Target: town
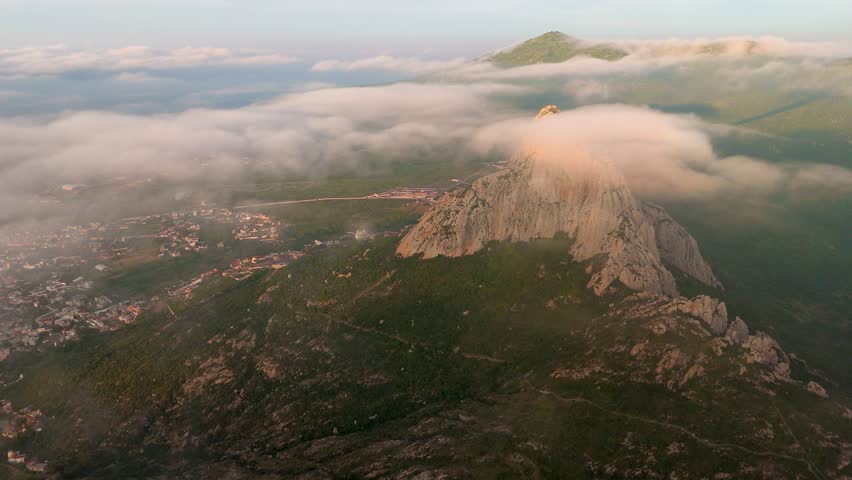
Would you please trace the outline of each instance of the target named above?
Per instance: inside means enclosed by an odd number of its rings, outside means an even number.
[[[429,187],[418,187],[414,188],[408,187],[402,187],[370,195],[366,198],[375,199],[407,199],[423,201],[429,203],[433,203],[445,190]],[[459,183],[459,179],[452,179],[453,183]]]
[[[67,226],[55,231],[14,233],[0,238],[0,362],[14,351],[29,350],[42,346],[56,346],[79,337],[83,331],[108,331],[136,321],[141,313],[159,301],[157,296],[133,298],[117,298],[104,293],[101,287],[112,271],[127,263],[156,261],[205,251],[209,246],[200,236],[203,225],[224,226],[234,241],[278,242],[282,223],[260,213],[239,212],[203,205],[199,208],[179,212],[122,219],[114,222]],[[283,258],[278,260],[257,259],[239,263],[239,271],[230,275],[241,275],[245,269],[271,268],[288,263]],[[224,249],[224,240],[219,240],[212,247]],[[288,259],[299,258],[293,254],[285,254]]]
[[[214,279],[245,280],[259,270],[282,268],[314,249],[327,247],[350,241],[368,240],[378,236],[397,236],[399,231],[371,232],[361,229],[331,239],[315,240],[300,250],[272,251],[279,242],[282,223],[262,213],[239,211],[202,205],[198,208],[162,214],[121,219],[113,222],[66,226],[56,231],[17,233],[0,238],[0,362],[14,352],[54,347],[79,338],[83,333],[110,331],[135,322],[144,312],[173,298],[189,299],[198,288]],[[219,238],[209,244],[202,236],[204,226],[224,227],[234,242],[251,241],[269,245],[269,253],[233,259],[219,267],[211,268],[153,295],[119,296],[104,290],[114,272],[133,262],[157,262],[165,259],[203,253],[209,249],[225,252],[225,241]],[[428,188],[394,190],[377,195],[410,195],[429,202],[441,191]]]
[[[0,399],[0,440],[6,441],[13,441],[28,432],[39,432],[43,429],[42,414],[39,410],[27,407],[16,411],[10,401]],[[48,464],[34,456],[29,456],[22,452],[15,450],[7,450],[7,461],[11,464],[23,464],[27,470],[34,472],[45,472]]]

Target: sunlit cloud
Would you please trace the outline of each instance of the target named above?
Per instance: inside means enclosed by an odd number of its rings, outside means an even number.
[[[178,112],[144,116],[102,111],[68,111],[44,117],[15,117],[0,121],[0,188],[8,198],[56,188],[61,183],[88,183],[113,176],[153,177],[161,174],[177,182],[228,180],[258,170],[274,174],[295,171],[319,176],[338,166],[358,167],[365,158],[376,164],[417,158],[475,158],[489,154],[509,159],[528,138],[539,138],[539,149],[570,166],[573,153],[584,152],[614,163],[638,195],[653,198],[701,198],[730,193],[757,195],[794,189],[847,189],[852,172],[842,167],[772,163],[756,157],[718,155],[713,148],[713,138],[740,130],[707,123],[694,116],[667,114],[653,109],[622,105],[595,106],[566,111],[550,121],[530,123],[530,114],[515,107],[528,101],[514,102],[549,89],[571,105],[623,101],[634,81],[653,71],[670,76],[700,74],[711,87],[722,84],[727,91],[759,85],[766,88],[811,89],[836,93],[845,88],[850,69],[834,67],[831,60],[815,57],[794,58],[739,54],[718,56],[692,52],[675,55],[632,54],[615,62],[580,57],[561,63],[502,68],[485,61],[432,61],[413,58],[379,57],[350,61],[322,61],[310,67],[316,72],[388,69],[426,76],[423,81],[357,88],[337,88],[328,83],[307,81],[279,89],[274,82],[257,82],[199,90],[182,98],[182,105],[205,105],[205,98],[253,95],[269,97],[282,90],[290,93],[268,101],[231,109],[193,108]],[[164,70],[211,64],[223,65],[288,62],[288,58],[218,49],[180,49],[162,53],[143,46],[84,53],[58,47],[0,51],[0,70],[18,75],[43,75],[89,69],[104,71],[110,82],[129,89],[175,81]],[[17,201],[0,202],[0,215],[12,213]],[[0,96],[14,102],[19,95],[13,86]]]
[[[751,37],[742,36],[736,37],[684,39],[620,41],[614,42],[629,53],[639,56],[648,57],[689,57],[710,55],[734,57],[751,56],[795,57],[803,56],[818,57],[836,57],[851,54],[852,50],[849,45],[837,42],[797,42],[778,37],[770,36]]]
[[[808,182],[814,187],[846,188],[851,185],[852,171],[842,167],[817,164],[774,164],[761,159],[742,156],[720,157],[713,149],[711,138],[725,131],[691,116],[667,114],[649,108],[624,105],[597,105],[569,110],[540,121],[519,118],[493,123],[478,130],[472,141],[473,148],[483,152],[498,150],[509,156],[514,152],[532,153],[539,159],[575,173],[587,170],[589,159],[602,164],[610,164],[623,175],[631,190],[643,197],[654,199],[693,199],[729,193],[743,193],[758,195],[777,191]]]

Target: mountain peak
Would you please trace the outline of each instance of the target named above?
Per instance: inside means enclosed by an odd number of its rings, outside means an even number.
[[[425,259],[439,256],[456,257],[476,253],[492,241],[527,241],[564,234],[573,240],[569,253],[579,262],[589,262],[591,277],[588,286],[601,296],[617,280],[629,289],[673,296],[678,294],[675,278],[666,265],[670,265],[696,280],[713,287],[722,287],[704,260],[693,237],[660,207],[642,202],[633,195],[620,172],[611,163],[591,158],[579,158],[584,154],[577,152],[560,154],[579,157],[560,161],[531,141],[515,154],[508,168],[476,180],[470,187],[449,192],[407,233],[396,252],[405,257],[420,255]],[[539,115],[550,116],[559,111],[556,106],[546,106]]]
[[[512,67],[544,63],[559,63],[578,56],[583,56],[610,61],[618,60],[626,56],[627,52],[614,45],[601,43],[597,44],[584,41],[570,36],[558,31],[550,31],[505,50],[496,53],[489,59],[495,64],[505,67]]]
[[[580,40],[578,38],[571,36],[560,31],[554,31],[549,31],[531,39],[532,40],[550,40],[573,41],[577,42]]]
[[[550,104],[542,107],[538,113],[535,118],[538,119],[548,116],[557,114],[561,111],[556,105]]]

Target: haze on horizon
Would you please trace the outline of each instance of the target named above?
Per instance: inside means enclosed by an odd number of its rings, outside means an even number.
[[[386,0],[304,2],[300,1],[248,0],[4,0],[0,2],[0,42],[5,48],[63,43],[78,48],[111,48],[128,45],[147,45],[159,48],[208,45],[235,48],[262,48],[304,57],[344,56],[349,57],[381,53],[414,55],[473,56],[549,30],[560,30],[579,37],[599,39],[680,38],[771,35],[798,40],[851,42],[852,36],[847,25],[852,24],[852,4],[841,0],[711,1],[639,0],[586,0],[522,2],[518,0],[454,2],[443,0],[428,3]]]

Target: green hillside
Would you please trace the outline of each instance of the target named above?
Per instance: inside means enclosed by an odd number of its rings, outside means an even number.
[[[495,64],[505,67],[512,67],[544,63],[560,63],[577,56],[585,56],[610,61],[619,60],[628,54],[615,46],[604,44],[588,44],[559,32],[553,31],[529,40],[509,50],[496,53],[491,59]]]
[[[603,314],[624,292],[599,300],[586,289],[587,274],[567,254],[567,240],[544,240],[526,244],[495,244],[476,255],[455,259],[400,259],[394,255],[395,238],[367,244],[353,244],[317,252],[279,271],[224,285],[211,295],[172,314],[153,315],[125,329],[73,343],[40,357],[19,357],[4,366],[4,372],[24,371],[24,379],[6,387],[3,395],[17,405],[39,405],[47,419],[43,431],[22,437],[9,447],[52,458],[52,467],[68,478],[393,478],[419,474],[431,478],[622,478],[633,470],[696,479],[722,472],[736,478],[757,478],[747,472],[772,472],[773,478],[791,478],[835,465],[841,447],[832,438],[849,438],[849,424],[836,422],[839,399],[820,400],[793,384],[762,382],[769,370],[755,364],[740,369],[738,347],[720,352],[689,323],[671,324],[661,332],[658,318],[625,318]],[[699,373],[666,363],[673,353],[704,364]]]

